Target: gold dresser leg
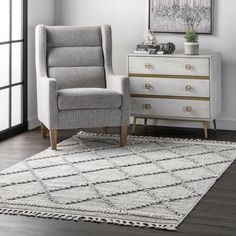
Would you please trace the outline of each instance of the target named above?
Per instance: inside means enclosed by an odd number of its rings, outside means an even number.
[[[43,139],[46,138],[48,130],[47,130],[46,126],[42,123],[40,123],[41,127],[41,136]]]
[[[147,123],[148,119],[146,117],[144,120],[144,125],[147,126]]]
[[[135,117],[134,116],[133,121],[132,132],[134,135],[136,124],[137,118]]]
[[[203,123],[204,129],[204,133],[206,140],[208,137],[208,121],[204,121]]]
[[[120,129],[120,146],[122,147],[126,146],[127,138],[128,131],[128,127],[126,126],[121,126]]]
[[[57,146],[57,130],[51,130],[49,131],[50,135],[50,139],[51,145],[52,150],[56,150]]]
[[[216,120],[214,118],[213,122],[214,126],[214,131],[216,132],[217,131]]]

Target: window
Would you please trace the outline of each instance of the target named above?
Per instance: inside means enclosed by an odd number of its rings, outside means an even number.
[[[23,131],[27,129],[27,0],[1,0],[0,3],[0,139],[2,139]]]

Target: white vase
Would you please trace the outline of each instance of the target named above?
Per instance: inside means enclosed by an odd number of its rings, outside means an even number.
[[[185,47],[185,54],[188,55],[198,55],[199,53],[199,42],[185,42],[184,46],[185,45],[184,49]]]

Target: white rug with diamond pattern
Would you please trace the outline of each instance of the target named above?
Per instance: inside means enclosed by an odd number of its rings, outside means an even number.
[[[93,222],[162,229],[175,230],[188,214],[236,158],[236,143],[193,140],[128,136],[128,146],[123,148],[119,147],[119,135],[99,135],[82,132],[60,143],[56,152],[48,149],[20,163],[0,172],[0,214],[6,214],[30,216],[77,221],[81,220]]]

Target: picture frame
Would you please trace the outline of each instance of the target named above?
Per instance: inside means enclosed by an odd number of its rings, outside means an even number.
[[[213,4],[213,0],[149,0],[149,23],[148,28],[151,32],[156,33],[170,33],[181,34],[185,33],[186,29],[192,24],[192,25],[198,34],[202,34],[213,35],[213,11],[214,7]]]

